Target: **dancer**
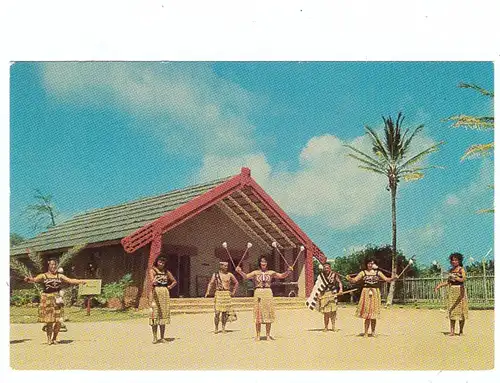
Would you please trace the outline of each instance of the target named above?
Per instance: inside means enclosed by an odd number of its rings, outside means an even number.
[[[341,294],[343,291],[343,287],[338,273],[332,271],[330,263],[323,264],[323,272],[317,277],[322,279],[326,285],[324,292],[320,294],[318,308],[319,312],[323,313],[324,321],[324,332],[328,332],[328,325],[331,320],[332,331],[335,331],[335,324],[337,312],[337,293]]]
[[[346,277],[347,280],[352,283],[356,283],[362,280],[363,282],[363,286],[360,298],[355,315],[360,318],[364,318],[364,337],[368,337],[369,328],[371,327],[371,333],[372,337],[376,337],[376,321],[380,316],[381,299],[380,288],[381,281],[390,282],[397,278],[388,278],[383,273],[376,269],[375,259],[370,257],[365,260],[365,265],[366,269],[358,273],[354,278],[348,275]]]
[[[222,321],[222,333],[226,333],[225,327],[229,317],[229,314],[233,312],[231,301],[231,297],[234,297],[238,288],[239,283],[233,274],[228,271],[228,262],[219,262],[220,268],[219,272],[213,274],[206,291],[205,297],[208,297],[215,284],[215,297],[214,301],[215,315],[214,319],[215,329],[214,333],[218,335],[219,322]],[[231,281],[233,284],[233,288],[230,293],[230,289]]]
[[[177,284],[177,282],[171,273],[166,268],[166,258],[160,255],[154,262],[152,267],[149,271],[149,279],[152,284],[151,292],[149,296],[149,301],[151,309],[151,316],[148,323],[152,326],[153,339],[153,344],[166,342],[165,335],[165,325],[170,323],[170,295],[169,291]],[[160,328],[160,339],[158,340],[157,331],[158,333],[158,325]]]
[[[44,287],[41,296],[39,308],[39,315],[38,322],[45,323],[44,327],[47,335],[47,345],[58,344],[57,337],[60,331],[62,323],[64,319],[63,300],[60,294],[61,286],[63,282],[74,285],[87,283],[85,281],[76,279],[69,278],[58,272],[58,261],[54,258],[48,259],[48,270],[45,274],[40,274],[35,277],[25,277],[24,281],[34,283],[43,283]]]
[[[253,279],[254,287],[254,317],[256,328],[256,341],[260,341],[261,325],[264,322],[266,326],[266,340],[274,339],[270,335],[271,325],[275,319],[275,312],[273,300],[273,294],[271,288],[271,283],[273,278],[280,279],[284,279],[289,276],[293,269],[290,265],[285,273],[278,273],[272,270],[267,270],[267,260],[265,256],[261,256],[259,259],[259,269],[251,272],[247,274],[242,271],[241,267],[237,266],[236,271],[245,279]]]
[[[436,286],[435,291],[436,293],[442,286],[448,286],[448,306],[447,315],[450,321],[450,336],[455,336],[455,324],[458,319],[459,323],[459,331],[458,336],[463,335],[463,332],[465,321],[468,317],[468,302],[466,290],[464,284],[466,277],[466,273],[463,267],[463,255],[459,253],[452,253],[449,258],[451,266],[450,273],[447,281],[441,282]]]

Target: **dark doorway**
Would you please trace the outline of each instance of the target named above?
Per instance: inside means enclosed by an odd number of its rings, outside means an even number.
[[[186,255],[172,254],[167,254],[167,261],[168,259],[167,268],[173,275],[177,279],[177,284],[170,292],[171,297],[177,298],[178,297],[189,297],[190,277],[190,257]]]

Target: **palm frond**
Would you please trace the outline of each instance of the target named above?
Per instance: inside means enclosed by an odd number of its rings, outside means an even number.
[[[438,150],[440,146],[444,144],[443,140],[441,142],[426,149],[414,156],[398,167],[400,171],[405,169],[408,166],[418,162],[419,161],[424,157],[429,154]]]
[[[386,161],[390,161],[390,158],[383,143],[382,142],[375,131],[371,128],[367,126],[365,126],[365,130],[368,134],[373,143],[373,147],[377,149],[374,150],[375,153],[380,152],[380,156],[382,156]]]
[[[490,143],[486,144],[481,144],[473,145],[468,148],[464,154],[461,159],[462,162],[466,159],[476,158],[482,156],[486,156],[490,155],[493,150],[494,146],[494,143]]]
[[[477,211],[476,213],[478,214],[493,213],[494,213],[494,208],[489,208],[491,209],[482,209]]]
[[[463,127],[467,129],[480,130],[489,130],[494,128],[494,117],[486,116],[478,116],[458,115],[454,115],[456,116],[451,116],[441,121],[444,122],[451,121],[455,122],[450,126],[454,128],[459,128]]]
[[[24,264],[18,260],[12,257],[10,259],[10,269],[20,276],[21,277],[32,277],[32,274],[28,267]]]
[[[465,83],[461,83],[457,86],[461,88],[466,88],[475,90],[486,96],[493,98],[494,96],[494,92],[488,91],[483,88],[479,87],[478,85]]]
[[[354,154],[348,154],[348,158],[349,157],[353,158],[367,165],[380,170],[383,171],[383,168],[374,164],[369,161],[362,159],[364,158],[359,157]]]
[[[410,136],[403,144],[403,149],[402,147],[403,154],[406,154],[406,151],[410,145],[415,136],[424,128],[424,124],[417,126]]]
[[[384,168],[384,164],[380,162],[376,159],[359,150],[354,147],[350,145],[343,145],[346,147],[364,157],[365,160],[361,162],[370,163],[372,166]],[[353,157],[355,155],[349,154],[347,155]],[[359,159],[358,157],[354,157],[354,158]]]
[[[404,169],[396,172],[398,172],[399,175],[405,176],[403,175],[408,174],[416,172],[420,172],[424,170],[433,169],[445,169],[445,167],[441,166],[436,166],[432,165],[430,166],[420,167],[408,169]]]
[[[84,244],[79,244],[74,246],[70,249],[61,255],[61,256],[58,263],[59,267],[65,267],[72,259],[72,258],[87,246],[87,243],[82,243]]]
[[[411,129],[407,128],[401,138],[401,142],[403,142],[404,143],[406,139],[406,137],[410,130]]]
[[[39,253],[30,249],[27,249],[27,254],[33,265],[35,273],[42,273],[44,269],[44,265],[43,260]]]
[[[364,166],[360,165],[358,167],[362,169],[363,169],[377,173],[381,174],[385,176],[387,176],[387,173],[377,168],[372,167],[368,166]]]
[[[33,277],[33,276],[30,269],[23,263],[16,259],[12,257],[10,259],[10,269],[14,272],[19,276],[24,279],[24,277]],[[36,285],[35,283],[34,287],[36,291],[40,294],[42,292],[40,286]]]
[[[404,175],[403,178],[406,181],[414,181],[422,179],[424,176],[424,174],[420,172],[412,172],[414,173],[409,173]]]

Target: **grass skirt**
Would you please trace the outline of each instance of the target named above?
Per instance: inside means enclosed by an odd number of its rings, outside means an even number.
[[[447,317],[451,320],[463,320],[468,319],[468,302],[466,290],[463,286],[456,285],[454,286],[448,286],[448,304]]]
[[[220,312],[227,312],[231,311],[231,297],[230,292],[225,290],[220,290],[222,291],[216,291],[215,294],[215,298],[214,302],[215,306],[215,311]]]
[[[332,291],[326,291],[323,295],[319,297],[318,301],[319,305],[318,308],[319,312],[323,313],[327,313],[336,312],[337,310],[337,301],[336,297]]]
[[[254,311],[253,309],[255,323],[273,323],[275,319],[275,310],[274,306],[272,290],[269,288],[257,288],[254,292]]]
[[[64,318],[64,310],[62,305],[56,304],[56,297],[59,297],[59,293],[42,293],[38,313],[38,321],[42,323],[48,323],[63,322]]]
[[[153,288],[153,311],[149,320],[149,325],[161,325],[170,324],[170,296],[169,291],[167,287],[159,287],[157,286]]]
[[[355,315],[360,318],[367,319],[377,319],[380,317],[381,299],[380,288],[363,288],[361,294],[360,298]],[[373,293],[370,295],[370,291]]]

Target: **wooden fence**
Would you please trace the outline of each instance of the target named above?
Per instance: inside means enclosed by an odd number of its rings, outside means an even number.
[[[396,289],[393,302],[402,303],[426,302],[431,303],[443,303],[446,296],[446,287],[441,288],[436,294],[434,291],[435,286],[446,279],[437,275],[436,277],[414,278],[404,278],[396,282]],[[468,299],[470,303],[494,305],[494,274],[486,274],[484,275],[468,275],[465,283]],[[389,284],[384,284],[381,292],[383,299],[387,296]]]

